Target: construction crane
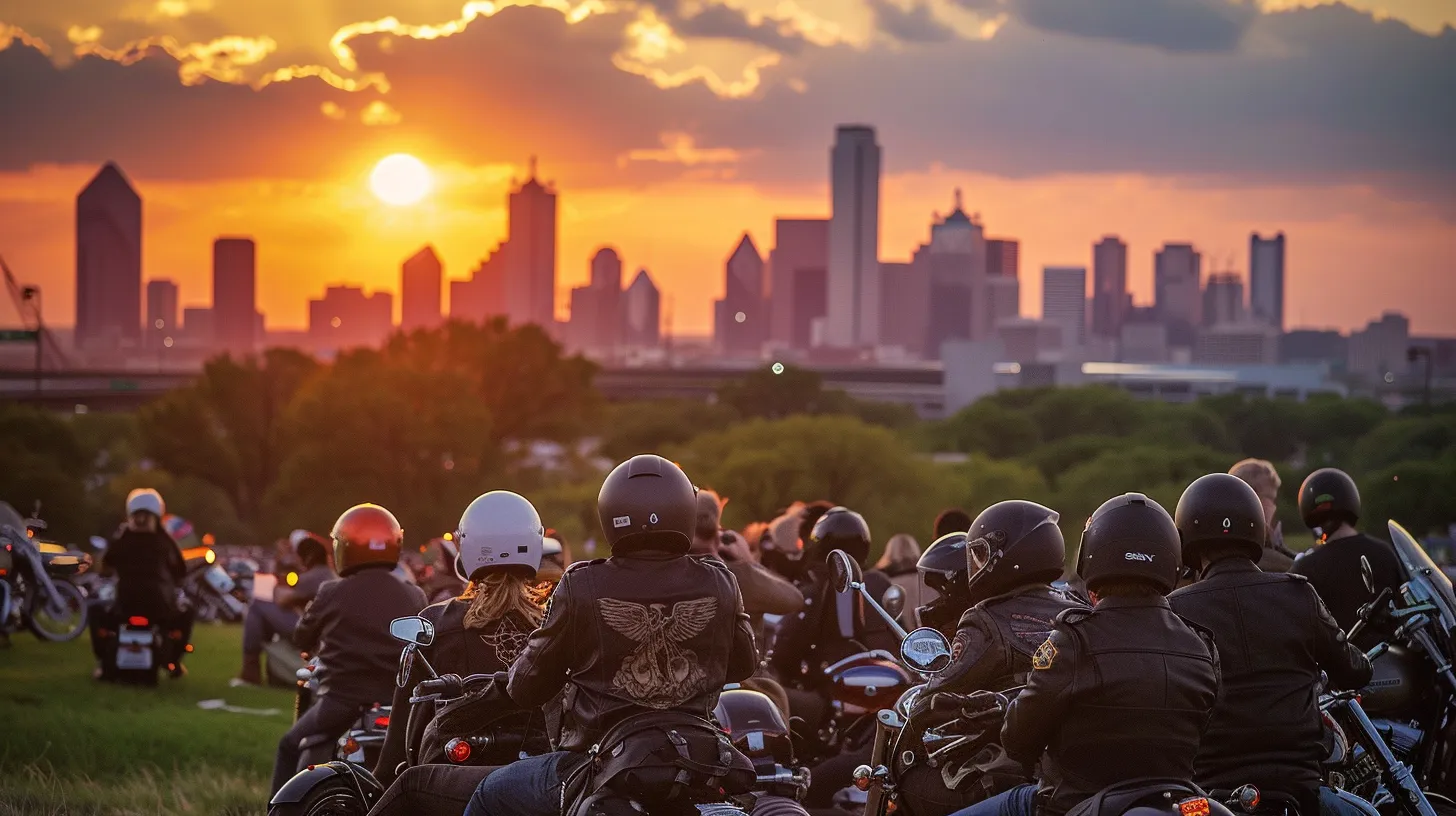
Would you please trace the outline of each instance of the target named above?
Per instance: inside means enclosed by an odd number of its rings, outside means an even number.
[[[2,256],[0,256],[0,269],[3,273],[8,294],[21,320],[24,330],[35,332],[35,341],[37,349],[37,359],[36,368],[38,373],[42,367],[42,361],[48,363],[50,368],[63,369],[67,367],[67,360],[59,344],[52,333],[45,328],[41,305],[41,293],[38,287],[31,285],[21,285]]]

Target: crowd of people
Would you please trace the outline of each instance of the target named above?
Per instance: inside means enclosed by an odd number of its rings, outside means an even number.
[[[975,516],[949,509],[933,522],[933,542],[923,552],[911,535],[894,535],[873,564],[869,522],[854,510],[824,501],[793,503],[777,517],[736,532],[722,527],[723,497],[695,486],[677,464],[644,454],[617,465],[601,485],[597,512],[610,557],[570,563],[527,498],[504,490],[485,493],[465,508],[448,552],[463,590],[435,604],[397,571],[406,536],[391,511],[368,503],[344,511],[327,537],[295,532],[289,547],[302,568],[296,582],[250,604],[238,683],[262,683],[261,653],[276,637],[317,658],[315,702],[279,740],[272,782],[275,793],[299,770],[300,744],[310,738],[337,739],[371,703],[393,702],[393,714],[375,775],[388,789],[370,813],[557,816],[573,783],[599,770],[599,750],[621,737],[622,723],[646,717],[709,717],[725,684],[760,690],[804,733],[816,733],[835,712],[819,685],[828,666],[865,649],[900,650],[895,630],[872,616],[847,623],[828,561],[837,549],[861,564],[864,588],[876,599],[898,586],[906,599],[902,621],[943,631],[950,646],[950,665],[928,680],[917,705],[933,706],[938,695],[1020,689],[1006,708],[999,753],[963,786],[946,785],[937,771],[914,769],[900,784],[918,803],[915,813],[970,816],[1060,816],[1111,784],[1134,778],[1182,779],[1219,791],[1250,784],[1287,796],[1303,814],[1341,812],[1341,803],[1320,785],[1321,720],[1316,701],[1322,678],[1336,688],[1360,688],[1372,675],[1364,649],[1385,635],[1374,628],[1347,642],[1361,606],[1402,579],[1392,545],[1358,533],[1359,494],[1351,478],[1334,468],[1315,471],[1299,488],[1299,509],[1317,544],[1296,558],[1275,519],[1280,477],[1269,463],[1251,459],[1191,483],[1172,513],[1141,493],[1112,496],[1089,518],[1070,563],[1057,511],[1028,501],[1001,501]],[[481,699],[523,730],[521,759],[493,768],[405,762],[410,691],[398,678],[401,644],[390,635],[390,621],[414,615],[431,622],[435,636],[419,650],[434,672],[494,676],[496,692]],[[175,602],[180,559],[160,527],[161,496],[143,489],[127,499],[128,519],[101,564],[121,582],[112,616],[144,612],[176,626],[191,626]],[[869,750],[861,744],[820,762],[801,810],[827,808]],[[173,675],[184,672],[180,653],[167,656]]]

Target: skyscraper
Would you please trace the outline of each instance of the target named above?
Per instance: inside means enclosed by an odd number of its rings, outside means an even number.
[[[923,356],[930,302],[928,271],[928,264],[886,262],[881,264],[881,321],[880,336],[882,345],[902,348],[909,356],[918,357]]]
[[[581,350],[590,350],[600,353],[609,353],[617,347],[624,330],[624,322],[621,312],[622,290],[622,260],[614,248],[602,247],[594,254],[590,266],[590,279],[587,286],[571,289],[570,339],[572,345]]]
[[[987,336],[994,336],[997,325],[1005,321],[1014,320],[1020,316],[1020,293],[1019,278],[1003,275],[1001,276],[987,276],[984,301],[984,324],[987,328]]]
[[[213,248],[213,320],[214,344],[218,349],[248,355],[255,350],[256,292],[256,245],[250,237],[223,237],[215,240]]]
[[[554,302],[557,267],[557,197],[554,187],[540,183],[536,177],[536,158],[532,156],[530,166],[530,178],[509,195],[509,242],[511,250],[507,258],[507,274],[505,280],[506,313],[513,324],[534,323],[545,328],[554,324]]]
[[[141,291],[142,205],[140,198],[119,168],[113,163],[107,163],[78,195],[76,205],[76,305],[75,342],[80,347],[115,347],[120,343],[140,340]]]
[[[1092,330],[1094,335],[1107,338],[1116,338],[1120,336],[1121,325],[1130,306],[1130,298],[1127,288],[1127,246],[1119,237],[1108,235],[1096,244],[1093,251],[1094,287],[1092,314]]]
[[[450,281],[450,315],[451,319],[482,323],[495,317],[507,314],[506,297],[506,279],[508,270],[509,242],[503,242],[472,270],[470,279]]]
[[[1244,322],[1246,313],[1244,305],[1244,285],[1237,273],[1231,272],[1210,273],[1203,294],[1203,326],[1210,327],[1236,324]]]
[[[436,326],[440,323],[442,315],[443,266],[432,246],[427,245],[404,262],[401,269],[401,328],[405,331]]]
[[[640,347],[657,347],[660,342],[660,294],[646,269],[640,269],[631,284],[625,291],[623,299],[624,339],[628,345]]]
[[[1166,243],[1155,255],[1155,306],[1160,318],[1169,328],[1169,342],[1174,345],[1192,348],[1194,328],[1201,322],[1201,255],[1188,243]]]
[[[1086,342],[1086,267],[1067,267],[1048,266],[1043,269],[1043,320],[1063,326],[1063,347],[1080,346]]]
[[[775,223],[775,245],[769,260],[771,281],[770,302],[771,338],[775,343],[798,349],[809,349],[813,320],[825,317],[827,306],[826,280],[828,260],[829,221],[825,219],[777,219]]]
[[[986,239],[986,246],[987,251],[986,274],[989,280],[1001,277],[1019,278],[1019,242],[1014,239]]]
[[[715,343],[723,353],[733,355],[756,354],[767,335],[763,294],[764,282],[764,263],[750,235],[745,232],[725,264],[725,297],[715,304]]]
[[[169,336],[174,337],[180,336],[182,326],[178,322],[178,287],[173,281],[165,279],[157,279],[147,282],[147,305],[145,326],[148,345],[155,348],[161,346],[164,339]]]
[[[384,340],[393,328],[393,299],[389,292],[379,292],[366,296],[361,287],[340,285],[327,287],[323,298],[309,301],[309,335],[317,346],[335,350],[359,346],[374,346]]]
[[[1285,254],[1285,235],[1280,231],[1274,238],[1264,239],[1257,233],[1251,233],[1250,266],[1250,308],[1254,318],[1282,331],[1284,326]]]
[[[924,357],[939,360],[942,344],[949,340],[982,340],[990,336],[991,328],[986,307],[986,244],[983,227],[964,212],[960,190],[956,190],[954,211],[931,226],[930,242],[917,249],[912,262],[923,267],[928,281],[929,302]]]
[[[826,346],[841,348],[877,346],[880,309],[878,244],[879,232],[879,187],[881,171],[881,150],[872,127],[860,125],[842,125],[837,128],[836,141],[831,151],[831,216],[829,228],[828,268],[828,308],[824,340]]]

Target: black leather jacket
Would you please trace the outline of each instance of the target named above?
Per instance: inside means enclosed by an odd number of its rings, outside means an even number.
[[[294,632],[293,641],[301,649],[315,654],[319,662],[317,695],[327,694],[350,703],[383,702],[392,698],[402,645],[390,635],[389,626],[392,619],[416,615],[426,602],[420,589],[401,580],[385,567],[368,567],[348,576],[324,583],[305,611]]]
[[[924,700],[930,693],[946,691],[964,694],[982,690],[999,691],[1024,683],[1032,669],[1032,655],[1049,637],[1054,621],[1060,613],[1070,608],[1085,608],[1084,604],[1044,584],[1021,587],[1009,593],[988,599],[967,610],[961,617],[952,644],[952,663],[926,685]]]
[[[102,560],[102,569],[115,572],[117,579],[115,607],[120,614],[165,618],[177,613],[177,591],[186,574],[185,562],[175,542],[165,531],[142,532],[125,528],[110,541]]]
[[[1399,590],[1405,579],[1405,572],[1391,544],[1363,534],[1356,534],[1318,545],[1297,558],[1289,572],[1306,576],[1342,630],[1348,631],[1356,623],[1359,606],[1369,602],[1387,586],[1399,598]],[[1355,641],[1356,645],[1367,649],[1389,638],[1392,627],[1377,619]],[[1360,559],[1363,555],[1371,562],[1374,593],[1364,587]]]
[[[1105,598],[1092,609],[1071,609],[1059,614],[1051,635],[1033,656],[1033,670],[1025,690],[1009,705],[1001,742],[1008,755],[1029,767],[1045,754],[1039,800],[1043,813],[1058,816],[1109,785],[1147,776],[1191,780],[1200,739],[1218,695],[1218,658],[1210,637],[1193,629],[1173,612],[1163,596]]]
[[[841,595],[835,592],[826,567],[816,567],[805,574],[799,585],[805,596],[804,607],[799,613],[784,618],[774,642],[770,665],[781,682],[798,687],[812,687],[824,680],[822,669],[846,657],[871,649],[881,649],[898,654],[899,644],[879,615],[868,609],[857,594],[848,593]],[[892,582],[882,571],[872,569],[864,572],[864,583],[871,596],[879,600]]]
[[[432,644],[420,648],[419,652],[439,674],[453,673],[463,677],[476,674],[492,674],[508,671],[535,627],[534,623],[513,612],[481,629],[466,629],[463,621],[471,601],[454,598],[425,607],[417,614],[435,624],[435,635]],[[404,759],[413,687],[429,676],[418,662],[403,688],[396,688],[392,705],[390,723],[374,775],[387,787],[395,777],[394,769]],[[507,701],[502,713],[523,710]],[[416,735],[422,731],[424,723],[416,722]],[[532,725],[544,725],[539,717]]]
[[[621,719],[646,710],[670,710],[708,717],[724,684],[749,678],[757,665],[751,627],[734,577],[719,560],[647,551],[576,563],[566,571],[548,603],[545,621],[531,636],[510,671],[509,694],[520,706],[535,707],[546,703],[565,687],[559,749],[584,750]]]
[[[1360,688],[1370,681],[1372,667],[1362,652],[1349,643],[1311,585],[1301,576],[1261,572],[1250,559],[1234,557],[1211,564],[1198,583],[1175,592],[1169,599],[1174,612],[1213,632],[1219,648],[1223,688],[1197,756],[1195,780],[1206,789],[1234,790],[1245,783],[1311,800],[1320,784],[1321,722],[1317,701],[1321,670],[1327,672],[1331,683],[1341,689]]]

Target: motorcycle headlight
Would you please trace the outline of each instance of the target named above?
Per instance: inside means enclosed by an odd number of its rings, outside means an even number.
[[[919,697],[924,687],[920,685],[912,687],[902,694],[895,704],[895,710],[903,717],[909,719],[911,711]]]

